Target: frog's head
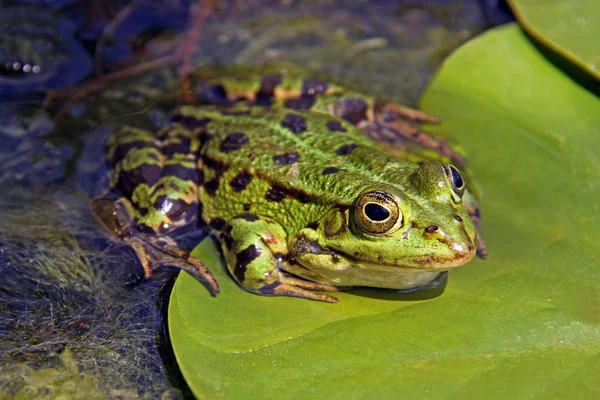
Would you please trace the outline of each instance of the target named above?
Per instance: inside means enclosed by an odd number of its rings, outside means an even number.
[[[431,162],[420,166],[404,177],[402,182],[397,185],[375,183],[359,193],[351,207],[333,209],[327,213],[321,225],[312,236],[322,247],[335,254],[329,258],[317,256],[315,252],[298,260],[301,264],[334,282],[336,273],[341,285],[360,285],[396,288],[408,288],[422,285],[433,279],[441,271],[462,265],[471,260],[475,254],[477,237],[475,228],[462,203],[462,197],[465,191],[465,183],[460,173],[454,166]]]

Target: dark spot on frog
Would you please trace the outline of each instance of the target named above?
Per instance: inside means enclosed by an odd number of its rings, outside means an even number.
[[[347,145],[343,145],[338,148],[335,153],[338,155],[343,156],[349,155],[357,146],[356,144],[345,144]]]
[[[282,282],[276,281],[266,285],[259,289],[259,290],[261,294],[270,295],[274,294],[277,287],[278,287],[282,284],[280,283]]]
[[[222,231],[226,224],[226,222],[224,219],[220,218],[214,218],[210,220],[209,225],[212,228],[218,231]]]
[[[282,201],[286,196],[286,192],[284,188],[274,185],[267,190],[265,197],[268,201],[272,201],[277,202]]]
[[[223,139],[220,145],[220,151],[227,153],[237,150],[241,148],[245,145],[248,144],[249,140],[247,135],[241,132],[237,132],[228,135]]]
[[[209,118],[204,118],[198,119],[191,116],[188,116],[177,113],[172,117],[172,121],[178,123],[183,127],[188,130],[193,131],[197,130],[197,129],[206,127],[212,120]]]
[[[318,221],[314,221],[309,223],[306,225],[306,228],[310,229],[315,230],[317,229],[319,225]]]
[[[287,164],[293,164],[293,163],[298,161],[300,157],[300,153],[283,153],[285,154],[274,155],[273,158],[274,162],[284,165]]]
[[[251,181],[252,181],[253,177],[252,175],[246,172],[240,172],[230,181],[230,185],[233,191],[236,192],[240,192],[244,190]]]
[[[197,172],[197,185],[202,185],[204,184],[205,174],[203,170],[199,169]]]
[[[212,104],[226,104],[230,102],[227,96],[226,90],[223,84],[215,84],[211,85],[201,84],[196,87],[196,95],[201,102]]]
[[[172,156],[176,154],[190,154],[191,142],[189,138],[178,138],[180,142],[174,143],[169,143],[161,147],[161,151],[163,155],[168,156]]]
[[[203,166],[212,169],[216,172],[217,175],[220,175],[224,173],[228,169],[228,165],[227,164],[215,159],[206,156],[202,158]]]
[[[249,222],[254,222],[259,220],[258,216],[254,214],[241,214],[234,217],[236,219],[242,219]]]
[[[328,82],[322,81],[312,78],[308,78],[303,81],[302,88],[302,95],[314,95],[322,93],[326,91],[328,87]]]
[[[295,110],[309,110],[314,105],[315,101],[315,95],[303,95],[298,98],[287,99],[284,103],[284,107]]]
[[[334,132],[347,132],[346,128],[343,127],[339,121],[328,121],[326,125],[329,131]]]
[[[245,211],[249,211],[251,208],[251,204],[247,203],[243,205],[244,212]]]
[[[281,121],[281,126],[288,129],[294,133],[297,134],[305,131],[307,127],[306,123],[305,118],[297,114],[289,113],[285,115],[285,116],[282,122]]]
[[[160,211],[166,215],[172,220],[183,220],[188,221],[196,216],[198,209],[197,203],[189,204],[180,199],[174,199],[164,195],[159,195],[153,203],[154,208]]]
[[[463,222],[463,220],[460,216],[456,215],[455,214],[454,218],[456,221],[460,223],[461,222]]]
[[[435,233],[439,231],[439,227],[436,225],[430,225],[424,230],[428,233],[431,234]]]
[[[307,193],[299,189],[288,189],[284,187],[274,184],[268,189],[266,193],[265,198],[270,201],[278,202],[286,198],[293,198],[297,200],[302,203],[307,203],[311,201],[312,197]]]
[[[236,259],[236,264],[234,270],[234,274],[236,278],[239,282],[243,282],[248,265],[254,260],[261,255],[261,250],[259,246],[254,245],[250,245],[238,253]]]
[[[131,196],[135,190],[140,184],[145,183],[150,187],[156,184],[159,180],[163,171],[160,166],[153,164],[142,164],[142,165],[134,169],[128,171],[126,170],[122,170],[118,178],[117,184],[115,189],[124,196],[131,198]]]
[[[330,167],[323,169],[322,174],[325,175],[337,173],[339,170],[338,168],[334,167]]]
[[[217,176],[212,179],[204,183],[204,187],[207,194],[213,196],[217,193],[216,192],[218,189],[220,181],[220,176]]]
[[[272,105],[274,94],[275,88],[280,84],[282,79],[280,74],[274,74],[272,75],[266,75],[262,77],[260,90],[257,92],[255,102],[258,105],[267,107]]]
[[[366,102],[362,99],[358,97],[348,97],[340,100],[335,103],[333,107],[334,111],[334,115],[347,121],[355,125],[364,120],[368,120],[367,115],[368,106]]]
[[[188,180],[197,183],[199,176],[199,171],[195,169],[186,168],[186,167],[180,164],[169,164],[164,167],[162,171],[162,177],[169,176],[173,176],[183,180]]]

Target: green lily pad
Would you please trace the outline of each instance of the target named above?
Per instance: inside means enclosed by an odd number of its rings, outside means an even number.
[[[507,0],[520,23],[527,32],[544,45],[566,58],[596,78],[600,80],[600,47],[598,43],[600,36],[600,5],[597,0]]]
[[[198,398],[481,398],[590,398],[600,393],[600,244],[600,155],[600,100],[577,85],[540,55],[515,24],[488,32],[455,52],[446,62],[423,98],[423,110],[444,119],[443,127],[470,153],[470,168],[483,190],[484,234],[491,252],[488,261],[478,260],[450,272],[448,286],[441,296],[429,299],[399,295],[388,291],[363,289],[339,294],[340,304],[327,304],[292,298],[270,298],[249,294],[237,287],[225,273],[214,244],[205,240],[196,253],[215,271],[223,292],[213,299],[192,277],[182,273],[175,284],[169,308],[169,328],[174,351],[185,379]]]

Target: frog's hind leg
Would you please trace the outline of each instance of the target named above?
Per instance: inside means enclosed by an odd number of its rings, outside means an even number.
[[[281,270],[281,266],[287,261],[287,235],[281,226],[275,222],[253,215],[241,215],[229,221],[221,233],[223,248],[229,271],[238,283],[248,291],[263,295],[292,296],[333,303],[338,302],[334,296],[314,292],[317,291],[337,291],[336,287],[301,280],[289,276]]]
[[[447,143],[430,135],[422,130],[421,126],[424,124],[439,124],[439,120],[424,113],[418,110],[405,107],[392,103],[388,103],[382,106],[376,107],[372,120],[363,122],[357,126],[363,130],[371,137],[377,141],[394,145],[397,145],[403,141],[409,141],[428,149],[432,150],[449,159],[454,163],[460,166],[464,165],[465,161],[463,157],[452,149]]]

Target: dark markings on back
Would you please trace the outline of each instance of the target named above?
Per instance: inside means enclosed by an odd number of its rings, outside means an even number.
[[[206,127],[212,120],[209,118],[204,118],[198,119],[191,116],[182,115],[182,114],[177,113],[170,119],[174,122],[178,123],[186,129],[192,131],[202,128]]]
[[[326,91],[328,87],[328,82],[322,81],[312,78],[308,78],[303,81],[302,88],[302,95],[314,95],[322,93]]]
[[[230,185],[233,191],[236,192],[240,192],[244,190],[251,181],[252,181],[253,177],[252,175],[246,172],[240,172],[230,181]]]
[[[357,146],[356,144],[348,144],[340,146],[336,151],[336,154],[342,156],[346,156],[350,154]]]
[[[194,183],[198,183],[199,174],[197,170],[193,169],[187,168],[180,164],[169,164],[164,167],[162,171],[162,176],[173,176],[183,180],[193,181]]]
[[[305,118],[297,114],[289,113],[285,115],[285,116],[282,122],[281,121],[281,126],[288,129],[294,133],[297,134],[305,131],[307,127]]]
[[[261,82],[261,86],[259,90],[256,95],[255,103],[260,106],[264,106],[267,107],[272,105],[273,101],[274,93],[275,89],[281,82],[281,75],[277,74],[263,76]]]
[[[331,120],[332,121],[328,121],[326,125],[329,131],[334,132],[344,132],[348,131],[343,127],[339,121],[335,121]]]
[[[178,138],[179,141],[175,143],[169,143],[162,146],[161,149],[162,154],[168,157],[177,154],[189,154],[190,152],[191,142],[189,138]]]
[[[284,107],[296,110],[308,110],[314,105],[315,101],[315,95],[302,95],[301,97],[289,99],[284,102]]]
[[[237,132],[228,135],[223,139],[221,143],[219,148],[221,152],[228,153],[239,149],[248,143],[249,139],[247,135],[241,132]]]
[[[122,170],[119,175],[116,187],[116,190],[123,195],[130,198],[134,191],[140,184],[145,183],[150,187],[156,184],[159,180],[163,171],[160,166],[153,164],[142,164],[142,165],[132,170],[126,171],[127,170]]]
[[[367,112],[368,106],[366,102],[362,99],[358,97],[348,97],[340,100],[334,104],[334,114],[339,117],[353,124],[353,125],[357,125],[361,120],[367,120]]]
[[[274,162],[284,165],[289,164],[293,164],[293,163],[298,161],[300,157],[300,153],[287,153],[275,155],[273,157]]]
[[[311,201],[312,197],[306,192],[300,189],[294,188],[287,188],[280,186],[274,183],[267,191],[265,197],[268,201],[272,201],[277,202],[281,201],[286,198],[292,198],[297,200],[302,203],[307,203]]]
[[[334,167],[330,167],[323,169],[322,174],[325,175],[337,173],[339,170],[338,168]]]
[[[248,265],[254,260],[261,255],[261,250],[259,246],[254,245],[250,245],[238,253],[236,259],[236,264],[234,270],[234,274],[236,278],[239,282],[243,282]]]
[[[196,95],[202,103],[217,104],[224,104],[229,103],[224,85],[219,83],[219,84],[208,85],[206,84],[199,84],[196,88]]]

